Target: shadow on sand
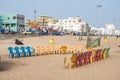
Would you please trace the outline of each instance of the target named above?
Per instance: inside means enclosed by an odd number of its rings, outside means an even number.
[[[14,65],[14,63],[10,61],[3,61],[1,62],[0,63],[0,72],[3,71],[5,71],[11,69]]]

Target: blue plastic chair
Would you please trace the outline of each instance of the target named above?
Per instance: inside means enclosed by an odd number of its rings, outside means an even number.
[[[28,56],[31,56],[34,51],[34,49],[32,47],[28,46],[26,46],[27,52],[28,52]]]
[[[23,51],[20,53],[22,53],[24,57],[25,57],[27,53],[25,49],[27,49],[23,46],[22,46],[19,48]]]
[[[20,51],[19,47],[16,46],[14,49],[16,52],[15,54],[17,54],[17,57],[20,57]]]
[[[9,56],[10,58],[14,58],[14,53],[15,55],[14,51],[14,48],[12,47],[8,47],[9,52]]]

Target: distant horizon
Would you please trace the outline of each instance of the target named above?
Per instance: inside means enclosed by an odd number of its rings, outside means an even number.
[[[34,15],[35,17],[34,10],[36,10],[36,18],[37,20],[39,16],[46,15],[54,18],[60,20],[65,19],[69,17],[81,16],[80,17],[81,19],[89,24],[90,26],[97,27],[99,26],[99,16],[100,18],[100,25],[101,27],[105,25],[106,24],[114,24],[116,27],[116,29],[120,29],[120,11],[118,10],[120,7],[119,2],[120,4],[120,1],[118,0],[111,0],[113,1],[105,0],[94,0],[90,1],[86,0],[82,1],[78,0],[71,1],[67,0],[63,1],[63,0],[58,1],[54,0],[49,1],[45,0],[36,0],[32,1],[26,0],[13,0],[8,2],[8,0],[1,0],[0,14],[21,14],[25,16],[25,20],[34,20]],[[101,5],[101,7],[97,7],[97,5]],[[100,9],[100,13],[99,11]]]

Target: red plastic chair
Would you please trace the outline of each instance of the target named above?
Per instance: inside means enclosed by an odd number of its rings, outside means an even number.
[[[79,53],[76,58],[76,66],[77,68],[78,64],[79,61],[79,65],[82,66],[84,62],[84,55],[83,57],[84,54],[83,53]]]

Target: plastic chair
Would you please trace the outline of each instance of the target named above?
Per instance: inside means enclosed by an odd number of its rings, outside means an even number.
[[[24,57],[26,57],[27,52],[25,47],[23,46],[21,46],[20,49],[21,50]]]
[[[76,58],[76,62],[75,63],[77,68],[78,65],[78,63],[79,61],[79,65],[82,66],[84,62],[84,55],[83,57],[84,54],[83,53],[79,53]]]
[[[98,61],[99,59],[99,53],[100,49],[98,49],[95,51],[94,60],[94,61]]]
[[[63,54],[67,53],[67,46],[61,46],[60,49],[60,54],[62,54],[63,52]]]
[[[41,46],[36,46],[36,47],[38,50],[38,55],[41,55]]]
[[[54,54],[56,53],[56,46],[52,46],[52,50],[51,53]]]
[[[51,52],[50,51],[50,46],[47,46],[47,53],[49,56]]]
[[[90,58],[92,54],[92,51],[88,51],[88,58],[90,64]]]
[[[92,53],[90,57],[90,62],[91,64],[94,60],[94,58],[96,50],[92,50]]]
[[[102,49],[99,49],[98,60],[101,60],[102,58],[101,53],[102,55]]]
[[[45,46],[41,46],[42,54],[45,55],[46,55],[46,53]]]
[[[28,52],[28,56],[31,56],[33,54],[34,50],[32,47],[28,46],[26,46],[27,52]]]
[[[78,50],[79,52],[83,52],[83,46],[78,46]]]
[[[89,60],[88,56],[88,52],[84,52],[84,64],[88,64]]]
[[[72,48],[74,49],[72,49],[74,53],[77,53],[77,46],[73,46]]]
[[[68,64],[69,69],[73,68],[72,67],[72,62],[74,66],[76,64],[76,60],[77,54],[75,53],[73,53],[69,63]]]
[[[104,48],[102,52],[102,58],[105,59],[106,55],[106,48]]]
[[[40,46],[35,46],[34,49],[34,55],[37,55],[41,53]]]
[[[14,48],[12,47],[8,47],[9,52],[9,56],[10,58],[14,58],[14,53],[15,55]]]
[[[17,54],[17,57],[20,57],[20,48],[16,46],[14,49],[16,52],[15,54]]]
[[[106,48],[106,57],[109,57],[109,54],[110,48]]]

